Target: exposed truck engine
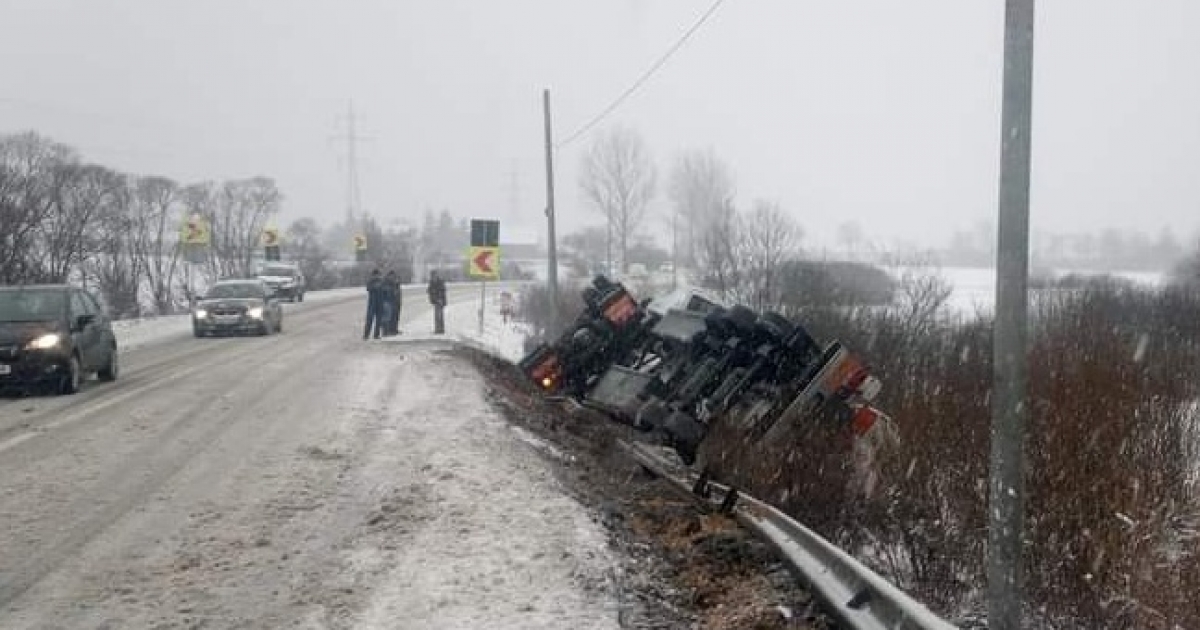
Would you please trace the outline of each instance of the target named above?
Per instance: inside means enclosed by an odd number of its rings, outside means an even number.
[[[836,340],[821,346],[802,325],[774,312],[758,313],[742,305],[726,306],[696,293],[666,308],[654,308],[650,300],[639,301],[621,284],[599,275],[583,292],[584,310],[554,342],[540,345],[520,362],[519,368],[548,395],[566,396],[636,427],[662,435],[685,463],[692,465],[712,423],[735,422],[752,440],[771,439],[773,432],[802,421],[831,418],[848,423],[858,435],[870,430],[884,414],[870,405],[882,386],[865,363]]]

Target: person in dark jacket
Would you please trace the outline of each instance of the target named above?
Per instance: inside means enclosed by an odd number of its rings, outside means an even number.
[[[380,339],[381,329],[384,323],[382,315],[383,281],[380,271],[376,269],[371,272],[366,285],[368,295],[367,308],[363,337],[364,341],[372,336],[376,339]]]
[[[429,299],[434,309],[435,327],[434,334],[444,334],[444,309],[447,303],[445,284],[436,271],[432,271],[430,275],[428,290]]]
[[[402,305],[402,287],[397,273],[393,270],[389,270],[384,278],[384,283],[386,287],[386,292],[389,298],[388,307],[388,317],[386,321],[385,335],[395,335],[399,334],[398,322]]]
[[[380,333],[384,336],[391,336],[391,322],[395,304],[394,288],[385,275],[380,281],[379,297],[378,326]]]

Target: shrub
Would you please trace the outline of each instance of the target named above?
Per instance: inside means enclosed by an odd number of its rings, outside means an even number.
[[[576,290],[572,284],[559,284],[557,318],[552,307],[550,293],[547,286],[538,284],[522,290],[518,301],[516,317],[531,326],[531,333],[526,340],[531,343],[549,340],[564,330],[584,308],[581,292]]]
[[[1072,281],[1039,292],[1031,317],[1026,519],[1028,601],[1056,626],[1098,628],[1200,626],[1200,579],[1197,484],[1197,400],[1200,390],[1200,296],[1184,290],[1149,291],[1121,283]],[[857,484],[848,432],[823,422],[795,428],[776,444],[749,444],[737,428],[716,423],[704,454],[719,476],[779,506],[849,549],[947,616],[975,604],[985,585],[992,328],[990,320],[954,321],[936,306],[936,284],[907,296],[926,296],[902,309],[806,308],[801,321],[820,338],[839,337],[871,360],[885,387],[878,404],[894,417],[898,443],[875,458],[876,486]]]

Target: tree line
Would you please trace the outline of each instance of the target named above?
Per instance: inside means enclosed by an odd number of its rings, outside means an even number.
[[[788,296],[797,294],[796,287],[829,281],[830,269],[817,269],[805,262],[802,244],[804,232],[793,213],[771,200],[755,199],[746,207],[736,203],[733,170],[710,149],[689,149],[675,157],[663,187],[672,207],[666,219],[671,235],[671,248],[678,265],[698,271],[698,281],[729,299],[760,309],[785,309]],[[583,157],[579,185],[587,204],[605,219],[602,236],[589,229],[563,240],[567,244],[596,256],[595,242],[603,240],[606,268],[626,274],[635,258],[630,252],[646,246],[638,236],[645,231],[649,206],[660,188],[657,168],[641,135],[629,128],[615,127],[595,138]],[[862,275],[848,266],[833,271]]]
[[[206,219],[211,227],[211,242],[195,272],[203,277],[244,276],[251,273],[262,230],[280,210],[283,197],[272,178],[263,177],[183,184],[161,176],[130,174],[84,160],[76,149],[32,132],[0,136],[0,284],[20,284],[73,282],[96,290],[116,317],[171,313],[186,305],[185,282],[186,266],[178,236],[184,219],[194,213]]]

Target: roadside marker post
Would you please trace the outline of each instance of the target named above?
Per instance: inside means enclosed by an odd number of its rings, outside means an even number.
[[[470,246],[468,252],[468,271],[470,276],[481,280],[481,295],[478,313],[478,321],[479,331],[481,335],[484,329],[484,313],[486,306],[486,281],[498,279],[500,274],[499,221],[486,219],[471,219]]]

